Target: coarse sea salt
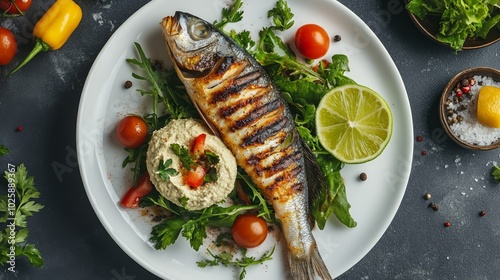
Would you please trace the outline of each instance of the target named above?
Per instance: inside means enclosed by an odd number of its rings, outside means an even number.
[[[470,89],[470,98],[466,98],[461,102],[454,104],[453,101],[454,94],[450,95],[449,100],[453,102],[448,105],[448,109],[456,110],[459,106],[463,105],[467,106],[467,110],[457,111],[457,116],[462,116],[463,119],[459,122],[450,125],[450,130],[462,140],[471,144],[483,146],[489,145],[500,140],[500,128],[493,128],[483,125],[477,121],[477,100],[480,89],[484,86],[493,86],[500,87],[500,82],[496,82],[490,77],[474,76],[473,78],[476,82]]]

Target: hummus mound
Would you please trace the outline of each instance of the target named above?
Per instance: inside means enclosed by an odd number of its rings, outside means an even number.
[[[202,123],[192,119],[183,119],[179,120],[173,120],[163,128],[153,132],[147,152],[146,159],[147,169],[153,184],[161,195],[176,205],[183,207],[180,202],[180,198],[187,198],[187,203],[184,208],[191,210],[200,210],[222,201],[227,197],[234,187],[237,171],[236,159],[231,152],[218,137],[214,136]],[[205,150],[210,151],[219,156],[220,160],[216,167],[218,178],[216,182],[206,183],[197,188],[192,188],[186,184],[180,170],[183,168],[178,156],[170,148],[170,144],[178,144],[190,150],[196,137],[203,133],[207,135],[205,142]],[[171,177],[168,181],[162,180],[158,173],[158,169],[160,160],[166,161],[172,159],[172,165],[169,167],[177,170],[179,174]]]

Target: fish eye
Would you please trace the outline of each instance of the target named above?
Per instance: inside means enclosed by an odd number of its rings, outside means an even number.
[[[203,22],[198,22],[194,24],[193,23],[191,30],[191,34],[193,39],[198,40],[204,39],[209,37],[211,35],[211,31],[208,25]]]

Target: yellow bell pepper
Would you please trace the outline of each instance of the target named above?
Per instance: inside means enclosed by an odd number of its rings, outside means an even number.
[[[8,73],[7,77],[11,75],[18,70],[28,62],[36,55],[41,52],[60,49],[80,23],[82,16],[82,9],[72,0],[57,0],[40,19],[35,26],[33,31],[33,35],[36,41],[33,49],[21,64]]]

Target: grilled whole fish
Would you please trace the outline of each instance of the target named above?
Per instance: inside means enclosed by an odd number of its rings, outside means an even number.
[[[299,280],[312,279],[318,276],[322,279],[332,279],[320,255],[312,233],[309,221],[308,194],[308,183],[318,185],[322,182],[310,182],[322,177],[310,150],[305,146],[296,129],[293,117],[279,90],[256,60],[232,40],[209,23],[195,16],[177,11],[174,16],[168,16],[162,20],[161,25],[168,51],[178,75],[184,84],[190,97],[207,124],[223,141],[236,157],[238,163],[248,174],[274,208],[276,217],[280,221],[288,251],[287,257],[292,277]],[[317,176],[305,176],[314,172]],[[306,170],[309,165],[314,165],[312,169]]]

